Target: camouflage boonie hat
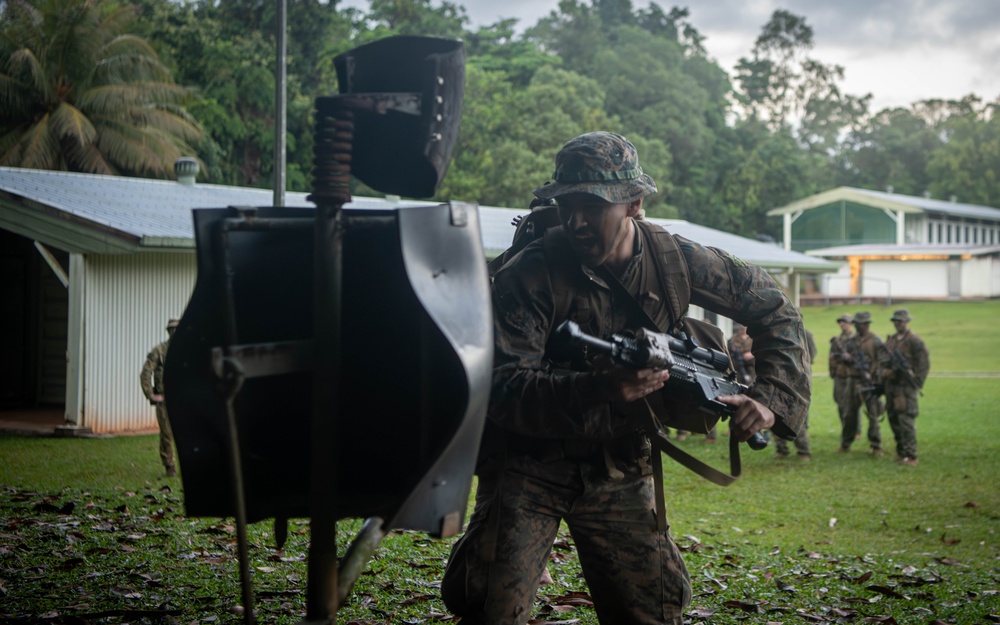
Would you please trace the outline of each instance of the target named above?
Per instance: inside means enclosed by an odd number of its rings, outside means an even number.
[[[855,314],[853,319],[853,323],[858,324],[867,323],[871,323],[871,316],[870,312],[862,311]]]
[[[911,317],[907,309],[900,309],[896,310],[891,318],[891,321],[900,321],[907,322],[911,321]]]
[[[843,314],[836,319],[837,323],[844,322],[851,323],[855,320],[854,319],[851,315],[847,314]]]
[[[567,142],[556,155],[553,180],[534,190],[534,195],[545,200],[572,193],[584,193],[594,195],[612,203],[628,203],[657,191],[655,183],[639,166],[636,147],[621,135],[603,131],[584,134]]]

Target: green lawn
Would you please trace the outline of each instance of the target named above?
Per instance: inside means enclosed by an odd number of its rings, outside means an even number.
[[[777,460],[771,450],[743,452],[744,476],[730,488],[716,487],[668,460],[665,469],[668,510],[675,539],[684,551],[696,593],[687,617],[693,624],[839,623],[960,624],[1000,622],[1000,380],[988,377],[935,376],[939,373],[999,373],[1000,333],[992,326],[1000,311],[1000,302],[910,304],[914,328],[930,345],[932,369],[918,419],[920,466],[911,469],[867,454],[862,440],[850,454],[836,454],[839,434],[830,378],[826,377],[826,339],[836,331],[835,317],[858,307],[806,308],[803,314],[820,347],[810,420],[813,461]],[[162,479],[154,435],[105,439],[0,438],[0,622],[88,623],[159,622],[184,623],[238,622],[239,585],[232,520],[185,518],[179,479]],[[427,623],[448,619],[437,590],[450,543],[415,533],[395,532],[386,539],[337,620],[343,623]],[[292,624],[303,617],[308,525],[294,520],[285,550],[276,552],[268,523],[255,524],[250,532],[258,621]],[[536,617],[544,620],[596,624],[592,608],[577,605],[586,589],[567,533],[558,541],[550,568],[556,583],[540,590]],[[708,445],[696,436],[681,445],[719,468],[727,467],[726,445]],[[891,307],[871,306],[876,333],[891,332]],[[340,523],[342,548],[358,522]],[[882,424],[887,449],[893,449],[891,430]]]

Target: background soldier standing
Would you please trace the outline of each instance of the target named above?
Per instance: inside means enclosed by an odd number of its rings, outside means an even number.
[[[455,544],[440,588],[446,606],[466,624],[522,625],[531,619],[536,590],[562,520],[569,526],[600,623],[680,625],[691,598],[690,578],[661,508],[656,505],[652,450],[649,439],[628,414],[637,401],[664,388],[669,370],[627,368],[580,351],[562,349],[550,339],[561,321],[572,319],[589,334],[605,339],[640,327],[635,311],[638,305],[659,329],[680,321],[687,301],[747,325],[754,341],[758,378],[747,394],[718,398],[735,409],[728,425],[740,441],[767,427],[792,439],[801,428],[810,398],[809,367],[801,316],[767,272],[719,250],[703,247],[641,220],[642,197],[657,191],[653,180],[640,169],[635,147],[621,135],[596,131],[566,142],[557,155],[554,182],[534,190],[537,198],[557,200],[560,226],[551,228],[511,258],[493,277],[495,356],[489,410],[477,467],[478,482],[475,509],[464,536]]]
[[[908,466],[917,466],[917,442],[915,420],[918,415],[918,396],[929,373],[929,353],[922,339],[908,328],[911,318],[906,308],[895,311],[891,319],[897,332],[887,338],[880,357],[880,376],[884,384],[889,422],[896,442],[897,456],[896,461]],[[893,364],[894,352],[897,362]]]
[[[885,410],[880,396],[876,394],[874,387],[879,379],[879,362],[882,340],[870,331],[871,314],[865,310],[854,315],[853,322],[858,334],[847,344],[851,362],[857,377],[855,381],[856,386],[855,401],[864,406],[868,421],[867,437],[871,448],[871,453],[876,456],[884,456],[879,418]],[[846,422],[842,432],[842,442],[840,451],[847,453],[859,427],[857,411],[853,412],[853,421]]]
[[[170,339],[179,323],[179,319],[170,319],[166,327],[168,339],[152,348],[147,357],[141,372],[140,379],[141,388],[148,401],[155,407],[157,421],[160,433],[159,444],[159,451],[162,462],[166,470],[166,477],[176,477],[176,471],[173,446],[173,437],[164,400],[163,375],[163,369],[169,345]]]
[[[847,314],[843,314],[836,319],[841,331],[839,335],[832,338],[828,362],[829,373],[833,380],[833,397],[837,407],[842,430],[849,421],[860,427],[860,421],[858,413],[861,403],[857,390],[857,379],[858,375],[853,366],[853,360],[848,350],[848,346],[855,336],[852,325],[854,320],[852,316]],[[859,428],[854,433],[855,439],[859,434]]]

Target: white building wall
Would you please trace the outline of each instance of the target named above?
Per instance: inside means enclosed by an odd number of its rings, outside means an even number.
[[[182,315],[193,290],[196,277],[196,256],[192,250],[185,252],[88,256],[87,261],[87,287],[85,307],[84,416],[82,425],[89,426],[96,433],[124,432],[156,428],[155,411],[142,394],[139,382],[141,368],[151,347],[167,338],[165,328],[168,320]]]
[[[851,295],[851,282],[850,267],[848,263],[843,262],[837,272],[833,274],[824,274],[820,280],[820,290],[826,295],[832,297],[845,297]],[[832,259],[830,262],[839,262]]]
[[[890,296],[894,299],[907,297],[918,298],[946,298],[948,294],[948,261],[944,260],[907,261],[879,260],[869,260],[862,263],[862,274],[865,279],[863,294],[875,296]]]
[[[1000,291],[996,290],[1000,284],[1000,280],[996,275],[998,256],[981,256],[962,261],[961,284],[962,297],[980,298],[1000,296]]]

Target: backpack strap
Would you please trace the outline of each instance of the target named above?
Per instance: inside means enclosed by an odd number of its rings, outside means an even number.
[[[688,267],[680,246],[672,234],[661,228],[655,227],[643,220],[634,220],[638,230],[643,239],[644,247],[650,255],[653,270],[646,273],[642,291],[644,302],[648,293],[663,293],[666,297],[666,303],[670,312],[670,323],[668,328],[658,328],[662,332],[669,332],[674,330],[689,309],[691,286]]]

